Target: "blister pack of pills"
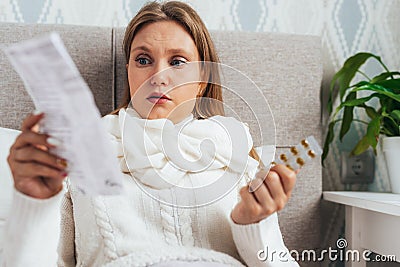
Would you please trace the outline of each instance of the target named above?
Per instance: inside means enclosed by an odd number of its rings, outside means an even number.
[[[306,138],[301,140],[301,142],[295,146],[290,147],[286,153],[282,153],[276,156],[276,158],[272,165],[281,164],[285,165],[289,168],[295,171],[301,169],[306,163],[322,154],[322,150],[317,141],[313,136],[309,136]]]

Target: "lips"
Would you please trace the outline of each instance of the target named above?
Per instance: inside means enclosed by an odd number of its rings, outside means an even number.
[[[169,97],[161,93],[153,92],[155,93],[151,93],[146,99],[150,102],[154,104],[162,104],[167,103],[165,102],[172,100]]]

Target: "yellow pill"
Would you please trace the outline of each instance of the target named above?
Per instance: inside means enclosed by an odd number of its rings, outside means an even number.
[[[287,160],[287,156],[285,154],[281,154],[280,157],[281,160],[286,162]]]
[[[316,156],[314,151],[313,150],[309,150],[307,154],[312,158],[316,158],[314,157]]]
[[[296,162],[301,166],[303,166],[305,163],[305,161],[301,158],[297,158]]]
[[[303,139],[302,141],[301,139],[301,144],[306,148],[310,147],[309,146],[309,144],[307,140]]]
[[[291,147],[290,150],[294,155],[297,155],[298,153],[298,151],[296,147]]]

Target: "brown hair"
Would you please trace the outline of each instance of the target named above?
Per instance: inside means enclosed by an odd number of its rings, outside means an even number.
[[[126,29],[123,42],[123,46],[126,62],[129,62],[132,41],[142,27],[150,23],[165,21],[174,21],[183,27],[191,36],[197,48],[200,57],[200,61],[219,63],[219,59],[210,35],[205,25],[195,10],[185,3],[177,1],[168,1],[163,3],[153,2],[149,2],[141,8],[135,17],[131,20]],[[195,106],[193,110],[193,116],[198,119],[203,119],[217,115],[225,115],[223,106],[222,91],[220,81],[220,76],[218,64],[206,64],[206,68],[203,69],[204,75],[208,76],[208,81],[202,91],[196,100]],[[128,107],[131,100],[129,85],[127,80],[122,104],[111,114],[117,114],[120,109]],[[248,154],[258,161],[259,157],[253,148]]]

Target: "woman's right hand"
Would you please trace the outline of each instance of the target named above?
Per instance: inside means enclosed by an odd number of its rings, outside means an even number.
[[[33,198],[44,199],[52,197],[62,190],[63,185],[63,181],[67,175],[66,171],[67,163],[64,159],[58,157],[50,153],[48,149],[56,147],[58,141],[45,134],[38,133],[35,129],[40,120],[44,117],[43,113],[36,115],[30,115],[23,121],[21,129],[22,133],[18,136],[10,149],[10,153],[7,159],[9,165],[13,176],[15,189],[20,192]]]

